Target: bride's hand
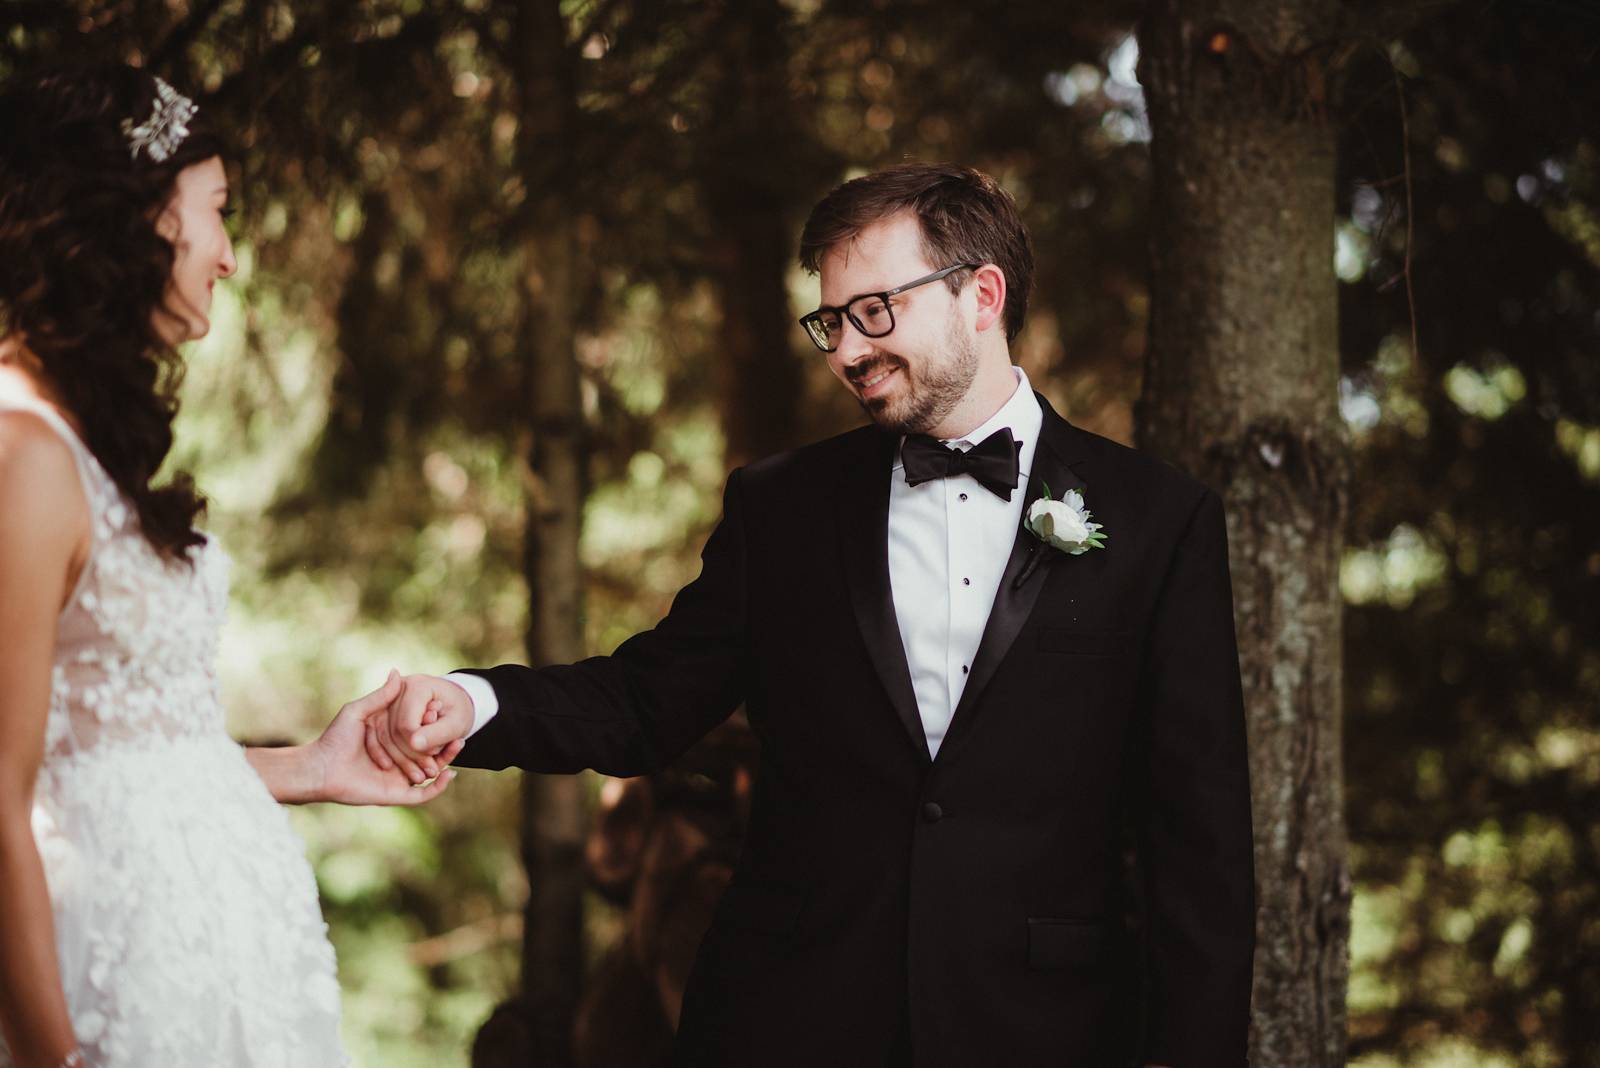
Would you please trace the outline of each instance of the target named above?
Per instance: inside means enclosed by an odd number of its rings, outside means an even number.
[[[446,766],[465,744],[458,740],[436,755],[434,767],[443,769],[430,781],[414,786],[403,772],[395,768],[383,769],[370,760],[364,742],[368,717],[382,715],[404,694],[405,682],[392,670],[381,688],[345,704],[320,737],[307,748],[318,779],[317,797],[324,800],[353,805],[413,805],[426,802],[441,794],[457,772]]]

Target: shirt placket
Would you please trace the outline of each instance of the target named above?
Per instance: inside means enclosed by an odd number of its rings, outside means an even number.
[[[950,615],[945,654],[945,665],[951,711],[959,702],[970,669],[971,641],[968,626],[981,613],[972,571],[978,555],[977,534],[978,530],[976,502],[971,497],[978,483],[969,476],[962,475],[945,480],[948,556],[947,563]]]

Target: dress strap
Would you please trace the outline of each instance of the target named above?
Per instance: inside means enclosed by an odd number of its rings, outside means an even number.
[[[0,394],[0,411],[25,411],[39,416],[67,445],[74,458],[90,521],[90,540],[88,553],[71,594],[66,603],[66,608],[76,603],[91,573],[91,566],[99,539],[97,531],[100,525],[102,505],[102,494],[97,485],[97,462],[92,453],[68,421],[49,404],[32,398]]]

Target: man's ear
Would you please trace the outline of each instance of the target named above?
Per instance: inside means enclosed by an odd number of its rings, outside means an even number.
[[[981,332],[998,325],[1004,330],[1004,315],[1007,289],[1005,276],[999,267],[991,263],[986,263],[976,269],[972,279],[976,300],[976,329]]]

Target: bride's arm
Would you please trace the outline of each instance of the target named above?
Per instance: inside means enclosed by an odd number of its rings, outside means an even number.
[[[322,800],[317,795],[317,782],[307,758],[306,746],[261,747],[247,746],[245,752],[246,758],[267,787],[274,799],[285,804],[299,804]]]
[[[36,417],[13,413],[0,417],[0,639],[0,867],[0,1015],[0,1027],[18,1068],[58,1066],[77,1047],[60,978],[47,883],[31,826],[33,790],[44,752],[57,618],[87,551],[89,533],[88,509],[74,461],[65,444]]]

